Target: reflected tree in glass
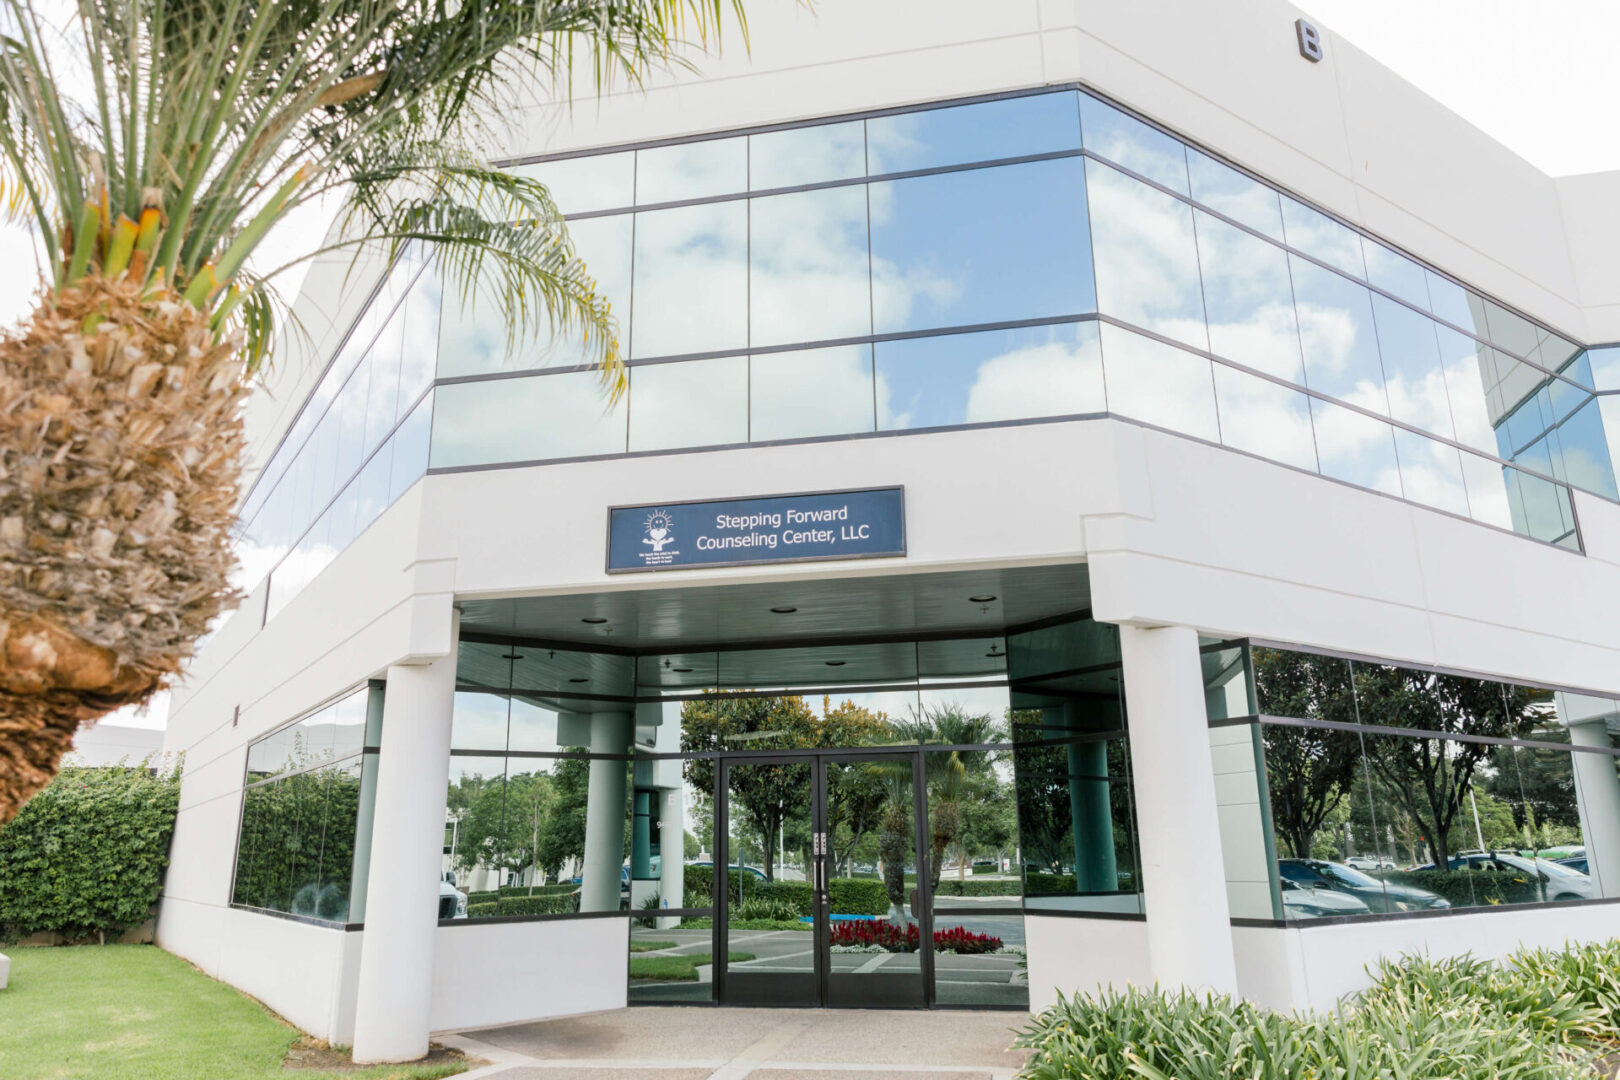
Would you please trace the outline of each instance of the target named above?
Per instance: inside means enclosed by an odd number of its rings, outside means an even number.
[[[1267,782],[1275,831],[1291,857],[1312,858],[1316,835],[1340,809],[1358,774],[1361,761],[1360,738],[1355,732],[1329,728],[1266,725],[1262,728]],[[1339,658],[1255,647],[1253,659],[1257,698],[1263,715],[1353,723],[1356,719],[1349,662]]]

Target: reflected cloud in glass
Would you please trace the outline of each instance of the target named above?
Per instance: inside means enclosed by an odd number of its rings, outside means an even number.
[[[750,208],[750,337],[754,347],[861,336],[871,333],[871,273],[868,255],[866,193],[862,186],[848,186],[753,199]]]
[[[1189,193],[1187,156],[1184,143],[1085,93],[1080,93],[1081,125],[1085,148],[1159,184],[1184,195]]]
[[[747,344],[748,235],[747,202],[738,201],[669,209],[635,215],[634,303],[630,354],[640,358],[745,348]]]
[[[866,122],[868,175],[877,175],[1078,149],[1080,145],[1080,128],[1073,91],[1066,91],[870,118]]]
[[[433,416],[431,465],[435,468],[623,453],[626,445],[626,401],[622,398],[609,408],[599,374],[593,370],[550,375],[440,386]]]
[[[1226,216],[1280,242],[1284,239],[1279,197],[1277,192],[1240,172],[1188,146],[1187,157],[1193,199]]]
[[[1208,312],[1210,352],[1296,383],[1304,384],[1299,334],[1286,254],[1280,249],[1200,210],[1195,212],[1198,252],[1203,273],[1203,293]]]
[[[748,144],[746,136],[684,143],[644,149],[637,152],[636,171],[636,203],[643,205],[731,194],[748,190]]]
[[[1390,425],[1358,412],[1312,397],[1311,406],[1320,470],[1326,476],[1398,497],[1402,496],[1399,467]]]
[[[1098,310],[1183,343],[1207,350],[1208,344],[1191,207],[1096,161],[1087,161],[1086,170],[1096,268]]]
[[[816,125],[749,135],[749,183],[752,191],[855,178],[865,175],[865,123],[858,121]]]
[[[1220,440],[1210,360],[1106,323],[1101,328],[1107,395],[1110,412],[1213,442]]]
[[[750,436],[753,442],[868,432],[874,430],[872,345],[852,345],[750,356]]]
[[[748,361],[746,355],[664,364],[643,365],[631,368],[629,450],[636,451],[745,443],[748,439]]]
[[[1307,383],[1314,390],[1387,415],[1389,410],[1368,289],[1291,254],[1289,258],[1299,319]]]
[[[1318,469],[1308,396],[1303,393],[1216,363],[1214,374],[1222,440],[1225,445],[1275,461],[1313,472]]]

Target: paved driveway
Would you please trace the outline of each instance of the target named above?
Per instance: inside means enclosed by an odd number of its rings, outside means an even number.
[[[484,1030],[437,1040],[494,1063],[463,1075],[469,1080],[828,1080],[1010,1080],[1025,1058],[1010,1048],[1016,1026],[1025,1020],[1018,1012],[749,1009],[670,1006],[646,1007]]]

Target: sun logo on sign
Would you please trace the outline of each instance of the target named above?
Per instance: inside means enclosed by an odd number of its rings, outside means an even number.
[[[667,512],[660,510],[649,514],[646,523],[647,538],[642,541],[645,545],[650,545],[654,552],[661,552],[666,544],[673,542],[672,529],[672,518]]]

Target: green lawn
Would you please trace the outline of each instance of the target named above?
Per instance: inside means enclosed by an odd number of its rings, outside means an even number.
[[[151,945],[12,949],[9,988],[0,991],[0,1076],[8,1080],[324,1080],[430,1080],[464,1071],[463,1065],[387,1066],[341,1073],[310,1070],[282,1071],[281,1060],[301,1033],[234,989],[202,974],[182,960]]]
[[[697,981],[696,967],[711,963],[711,953],[698,954],[671,956],[631,956],[629,973],[631,978],[652,981]],[[754,954],[732,952],[727,954],[731,964],[754,959]]]
[[[674,947],[676,943],[664,941],[649,941],[633,939],[630,942],[630,952],[635,953],[657,951]]]

